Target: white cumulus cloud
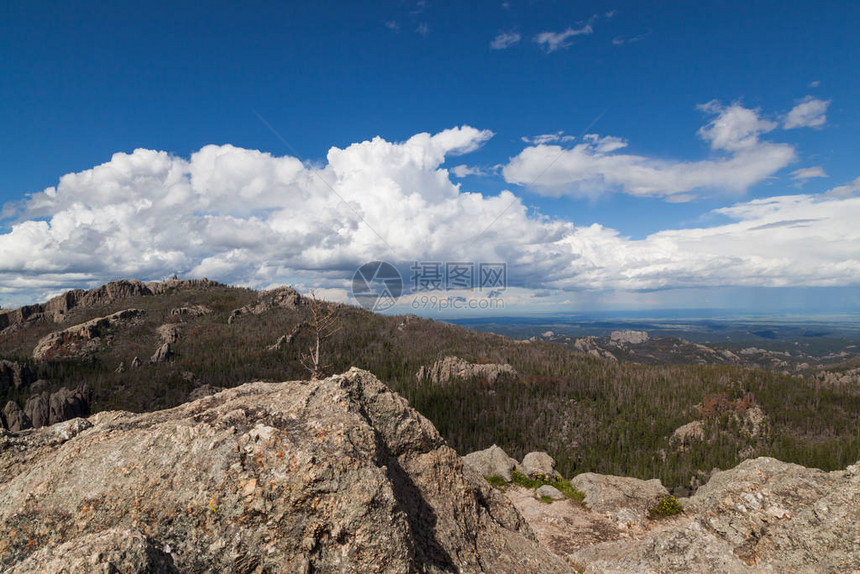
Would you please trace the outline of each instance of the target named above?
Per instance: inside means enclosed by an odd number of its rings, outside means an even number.
[[[445,163],[451,156],[475,150],[493,134],[465,126],[433,134],[421,133],[399,143],[376,138],[329,151],[324,166],[311,166],[296,159],[227,145],[204,147],[187,158],[147,149],[118,154],[92,169],[63,176],[57,185],[27,198],[22,216],[0,235],[0,293],[3,303],[32,301],[66,288],[92,285],[115,278],[159,279],[175,273],[258,287],[282,283],[303,284],[343,298],[355,268],[368,261],[384,259],[407,268],[412,261],[506,262],[510,287],[518,298],[547,290],[641,290],[720,286],[859,285],[860,277],[860,197],[840,192],[829,196],[793,195],[743,202],[716,212],[730,222],[717,226],[662,231],[634,241],[613,229],[532,215],[520,198],[505,189],[496,195],[472,194],[453,182]],[[583,144],[585,161],[617,157],[622,140],[589,136]],[[755,123],[726,140],[738,146],[762,125]],[[739,161],[736,156],[713,168],[715,172],[733,171],[724,164]],[[742,145],[744,154],[765,144]]]
[[[796,159],[792,145],[762,141],[760,136],[777,128],[774,122],[761,118],[760,111],[746,108],[739,104],[723,106],[715,101],[699,107],[714,118],[697,132],[720,157],[696,161],[670,161],[638,155],[619,153],[627,144],[625,140],[612,136],[589,135],[579,144],[567,149],[557,145],[536,145],[527,148],[510,160],[503,170],[507,182],[528,186],[535,191],[546,195],[591,194],[614,190],[638,196],[670,197],[702,189],[741,191],[773,175]]]

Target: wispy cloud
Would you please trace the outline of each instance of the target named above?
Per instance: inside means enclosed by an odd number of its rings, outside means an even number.
[[[550,134],[543,134],[531,137],[524,136],[520,139],[526,143],[534,145],[539,145],[560,142],[567,142],[575,140],[575,136],[564,135],[564,131],[560,131]]]
[[[592,34],[593,30],[592,24],[594,17],[585,24],[579,28],[568,27],[565,31],[557,32],[546,31],[538,34],[534,37],[534,42],[541,46],[547,53],[551,53],[560,49],[568,47],[572,44],[572,39],[578,36]]]
[[[789,174],[791,178],[797,182],[798,186],[803,185],[807,180],[815,178],[824,178],[828,177],[823,168],[819,166],[812,166],[814,167],[801,168],[794,171]]]
[[[430,31],[429,27],[426,23],[422,22],[417,26],[416,31],[419,34],[424,37],[426,37],[429,35]]]
[[[632,37],[617,36],[612,39],[612,44],[618,46],[635,43],[645,39],[651,34],[651,30],[643,33]]]
[[[784,129],[790,129],[804,127],[822,127],[827,121],[826,112],[831,100],[823,100],[808,96],[790,110],[784,121]]]
[[[384,23],[385,27],[393,31],[399,31],[400,27],[397,21],[393,20],[389,20]]]
[[[494,39],[490,43],[491,49],[498,50],[504,50],[516,44],[521,40],[521,36],[519,33],[512,31],[504,31],[498,33]]]

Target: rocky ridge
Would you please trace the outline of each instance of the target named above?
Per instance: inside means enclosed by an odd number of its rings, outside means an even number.
[[[243,315],[259,315],[276,308],[294,309],[303,303],[303,298],[293,287],[283,286],[271,290],[260,293],[257,300],[254,304],[244,306],[233,310],[228,319],[228,323],[231,323]]]
[[[45,303],[25,306],[20,308],[0,311],[0,333],[14,332],[24,324],[45,321],[62,322],[70,310],[79,307],[90,307],[109,304],[115,301],[131,297],[162,294],[174,289],[183,290],[218,285],[218,283],[204,278],[199,280],[182,280],[176,279],[160,282],[143,282],[135,280],[116,280],[90,290],[75,289],[53,298]]]
[[[69,357],[80,357],[97,348],[105,342],[103,338],[108,332],[132,321],[142,315],[143,311],[136,309],[128,309],[106,316],[93,319],[84,323],[51,333],[39,341],[33,351],[33,360],[42,361],[54,358],[58,356]]]
[[[571,572],[563,560],[538,545],[530,528],[508,500],[467,468],[429,422],[368,372],[355,370],[317,382],[249,383],[169,410],[143,414],[107,412],[41,429],[14,434],[0,432],[0,566],[11,572],[69,572],[83,564],[88,571],[150,572],[155,571],[311,572],[324,571],[392,572]]]

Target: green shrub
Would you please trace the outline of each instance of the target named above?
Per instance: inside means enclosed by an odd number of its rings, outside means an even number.
[[[579,503],[582,503],[586,495],[571,485],[569,480],[561,478],[559,480],[549,483],[570,499],[574,500]]]
[[[486,476],[485,478],[490,485],[497,489],[501,489],[507,485],[507,483],[503,477],[496,475]]]
[[[663,517],[677,515],[683,513],[683,508],[675,496],[668,495],[663,497],[653,506],[649,508],[649,514],[653,517]]]

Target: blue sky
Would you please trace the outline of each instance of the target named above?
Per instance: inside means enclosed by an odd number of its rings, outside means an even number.
[[[615,308],[758,305],[764,299],[796,308],[804,301],[838,301],[837,309],[860,307],[860,241],[857,235],[860,132],[857,34],[860,6],[850,2],[426,2],[243,4],[174,2],[108,6],[91,3],[7,3],[0,7],[0,185],[0,305],[9,306],[121,276],[156,279],[175,273],[261,287],[288,282],[348,301],[351,272],[366,260],[505,261],[509,270],[506,312]]]

